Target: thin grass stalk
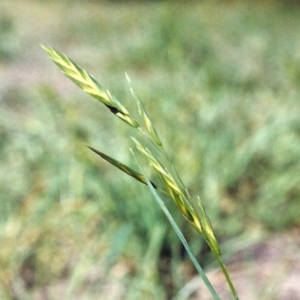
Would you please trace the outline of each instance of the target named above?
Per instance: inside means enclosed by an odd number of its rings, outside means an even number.
[[[223,261],[221,255],[220,255],[216,257],[219,264],[225,277],[228,284],[231,292],[234,298],[235,299],[239,300],[239,298],[236,290],[231,278]]]

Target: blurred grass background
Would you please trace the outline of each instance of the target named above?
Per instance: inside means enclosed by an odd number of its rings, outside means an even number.
[[[62,75],[41,49],[40,44],[52,46],[65,53],[92,74],[134,113],[136,109],[123,73],[128,73],[192,195],[200,195],[214,226],[225,255],[229,257],[267,235],[299,227],[300,195],[300,104],[299,99],[300,77],[300,12],[296,1],[285,2],[265,1],[215,2],[93,1],[1,1],[0,6],[0,141],[0,249],[0,299],[61,299],[102,299],[140,299],[171,299],[195,274],[176,237],[146,187],[125,176],[89,151],[84,144],[89,144],[134,167],[129,148],[133,145],[126,138],[132,131],[95,101],[87,96]],[[172,203],[168,203],[198,258],[205,268],[211,268],[213,261],[201,239],[183,220]]]

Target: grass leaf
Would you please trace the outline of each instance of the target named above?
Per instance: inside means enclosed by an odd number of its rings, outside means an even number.
[[[134,178],[140,182],[147,185],[147,181],[145,180],[144,176],[136,171],[120,162],[101,152],[92,147],[88,146],[87,147],[95,153],[102,157],[102,158],[110,163],[125,173]],[[156,188],[158,187],[152,182],[151,183],[155,189]]]

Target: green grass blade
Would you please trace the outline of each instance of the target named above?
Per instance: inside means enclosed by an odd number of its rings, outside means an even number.
[[[143,175],[139,173],[131,168],[118,161],[103,153],[99,151],[92,147],[88,146],[87,147],[95,153],[102,157],[102,158],[116,167],[125,173],[146,185],[147,185],[147,182]],[[156,190],[157,186],[152,182],[151,183],[152,185]]]

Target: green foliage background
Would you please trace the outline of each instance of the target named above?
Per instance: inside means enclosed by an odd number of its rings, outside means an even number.
[[[0,5],[0,105],[0,197],[0,295],[1,299],[31,299],[47,285],[50,299],[55,299],[56,291],[63,289],[66,299],[75,299],[75,295],[92,298],[106,291],[108,282],[114,282],[121,291],[120,282],[126,286],[126,299],[166,299],[185,284],[193,271],[177,271],[190,266],[176,238],[146,187],[123,175],[89,151],[84,144],[90,144],[135,168],[129,149],[133,145],[126,138],[132,131],[68,81],[49,60],[39,45],[50,45],[67,54],[92,74],[134,113],[135,109],[124,74],[128,73],[192,195],[200,195],[214,226],[225,253],[229,257],[263,234],[299,226],[300,192],[300,113],[299,90],[300,76],[299,35],[300,11],[279,5],[236,3],[195,3],[170,5],[163,3],[127,3],[117,4],[70,1],[2,1]],[[200,238],[183,220],[172,203],[168,203],[201,262],[208,268],[212,262]]]

